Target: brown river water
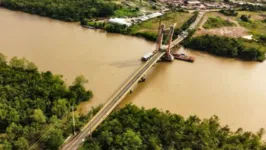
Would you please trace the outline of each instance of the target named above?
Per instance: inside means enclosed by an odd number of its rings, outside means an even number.
[[[155,48],[155,44],[151,43],[139,38],[126,36],[115,34],[108,34],[102,31],[97,31],[85,29],[76,24],[63,22],[18,12],[11,11],[4,9],[0,9],[0,53],[4,54],[10,58],[14,56],[24,57],[33,62],[43,71],[49,70],[57,74],[62,74],[67,83],[71,84],[75,77],[81,74],[85,76],[89,81],[87,88],[93,90],[95,97],[89,102],[83,103],[81,108],[86,111],[92,106],[104,103],[143,63],[139,60],[146,52],[150,52]],[[245,62],[237,60],[217,57],[196,51],[186,50],[180,49],[188,54],[196,57],[195,63],[189,63],[176,60],[171,63],[159,63],[149,72],[146,82],[142,83],[134,90],[132,94],[128,95],[120,106],[130,103],[147,108],[151,108],[155,107],[164,111],[168,110],[171,112],[180,114],[186,117],[190,115],[197,115],[201,118],[207,118],[213,115],[219,116],[220,121],[223,125],[227,124],[234,130],[240,127],[248,131],[256,131],[262,127],[266,128],[266,62],[262,63],[252,62]]]

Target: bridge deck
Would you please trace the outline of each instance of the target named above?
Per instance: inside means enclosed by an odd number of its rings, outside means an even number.
[[[116,107],[122,100],[130,91],[139,81],[143,76],[165,53],[165,51],[159,51],[149,60],[141,67],[137,70],[135,74],[129,79],[127,83],[123,86],[115,93],[113,97],[108,100],[103,107],[87,124],[77,135],[73,137],[64,144],[62,146],[60,149],[65,150],[76,150],[83,143],[84,139],[94,131],[104,120]],[[182,37],[178,37],[177,39],[173,41],[170,48],[171,48],[180,43],[184,38]],[[201,12],[195,22],[191,25],[191,28],[194,28],[199,21],[202,17],[204,13],[204,11],[202,14]],[[162,49],[167,48],[165,44]]]
[[[96,129],[98,125],[100,125],[104,120],[116,107],[121,101],[139,81],[144,74],[162,57],[165,53],[166,52],[158,52],[138,70],[120,90],[108,101],[106,103],[103,107],[90,121],[82,130],[79,134],[78,134],[71,140],[60,148],[63,150],[69,150],[78,149],[78,147],[82,144],[83,140],[84,139]]]

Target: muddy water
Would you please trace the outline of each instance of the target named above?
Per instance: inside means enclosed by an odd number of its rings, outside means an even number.
[[[92,101],[83,105],[84,109],[103,103],[116,91],[137,68],[141,66],[140,57],[146,52],[150,51],[154,48],[154,44],[145,41],[137,38],[113,34],[108,34],[98,31],[84,29],[75,24],[67,23],[16,12],[0,9],[0,51],[9,57],[16,56],[24,57],[36,63],[40,70],[50,70],[57,74],[62,74],[68,83],[71,83],[77,75],[82,74],[89,79],[89,84],[86,86],[94,91],[95,97]],[[195,114],[203,118],[209,117],[215,114],[220,117],[222,124],[228,124],[234,129],[242,126],[245,130],[256,131],[261,127],[266,128],[266,96],[265,89],[266,81],[265,77],[266,73],[266,63],[244,62],[232,59],[221,58],[198,52],[185,50],[185,52],[196,57],[196,62],[193,64],[176,60],[172,63],[158,63],[149,74],[146,82],[140,84],[124,101],[121,106],[128,103],[132,103],[149,108],[156,107],[163,110],[168,110],[174,113],[178,113],[186,117]]]
[[[89,81],[87,88],[92,89],[96,97],[88,105],[84,105],[89,108],[93,105],[94,106],[105,102],[121,85],[136,70],[141,66],[140,57],[147,52],[151,51],[154,47],[152,43],[138,38],[118,35],[116,34],[107,34],[103,32],[85,29],[76,24],[68,23],[40,17],[19,12],[10,11],[5,9],[0,9],[0,52],[4,54],[10,58],[14,56],[24,57],[33,62],[38,66],[41,71],[49,70],[57,74],[62,74],[67,83],[71,84],[75,77],[81,74],[85,76]]]
[[[233,129],[240,127],[246,130],[252,131],[256,131],[261,127],[266,128],[266,94],[265,90],[266,80],[266,62],[262,63],[252,62],[245,62],[233,59],[229,59],[212,56],[211,55],[195,51],[180,49],[190,55],[196,57],[196,61],[193,64],[176,60],[170,64],[166,63],[157,64],[149,74],[147,80],[130,95],[126,99],[122,105],[132,102],[140,106],[144,106],[146,108],[151,108],[155,107],[164,110],[168,110],[172,112],[178,113],[187,117],[190,115],[197,115],[201,117],[207,118],[213,115],[219,116],[220,121],[223,125],[228,124]]]

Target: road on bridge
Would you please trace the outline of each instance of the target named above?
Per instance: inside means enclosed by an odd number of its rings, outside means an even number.
[[[80,145],[84,142],[85,138],[93,132],[104,120],[116,107],[122,100],[146,73],[165,53],[165,51],[159,51],[138,70],[136,72],[128,81],[124,86],[117,91],[112,98],[109,99],[102,108],[86,125],[79,133],[68,140],[62,145],[60,149],[63,150],[74,150],[78,149]],[[199,17],[196,20],[191,26],[195,28],[199,21],[202,17],[204,13],[200,13]],[[179,44],[184,38],[180,36],[175,40],[173,41],[175,44]],[[173,46],[175,45],[171,45],[171,49]]]
[[[141,78],[157,61],[163,56],[165,52],[157,52],[151,59],[145,63],[129,81],[121,89],[111,100],[106,103],[103,107],[79,133],[75,136],[68,142],[63,145],[62,145],[61,149],[64,150],[76,150],[83,142],[86,137],[91,134],[93,130],[95,130],[98,125],[110,114],[125,96],[129,93],[131,89],[134,85],[138,83]]]

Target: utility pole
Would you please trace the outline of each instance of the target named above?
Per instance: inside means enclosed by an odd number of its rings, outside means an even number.
[[[72,104],[72,113],[73,127],[73,135],[77,134],[75,132],[75,123],[74,112],[74,108]]]

